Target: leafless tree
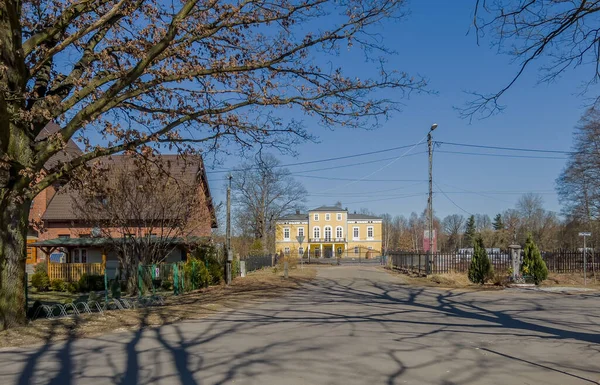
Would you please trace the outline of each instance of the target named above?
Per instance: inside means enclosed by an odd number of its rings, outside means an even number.
[[[488,34],[492,36],[493,42],[499,52],[511,55],[518,66],[515,75],[499,90],[488,94],[474,93],[475,99],[462,110],[463,116],[471,118],[477,113],[487,117],[506,108],[500,102],[502,97],[530,67],[540,63],[539,69],[541,74],[539,81],[550,83],[567,71],[582,66],[588,71],[584,92],[600,79],[600,22],[598,16],[600,9],[600,0],[476,0],[473,20],[478,40]]]
[[[128,289],[132,295],[137,287],[137,277],[136,270],[139,263],[146,264],[160,263],[183,242],[192,240],[191,236],[198,234],[211,222],[211,214],[199,194],[204,194],[199,176],[184,177],[189,172],[183,167],[173,172],[168,165],[129,158],[117,165],[110,161],[86,172],[77,173],[67,188],[71,194],[74,213],[87,227],[99,229],[100,233],[96,235],[106,239],[109,247],[116,252],[119,259],[122,278],[128,282]],[[199,239],[193,238],[193,242],[197,243]]]
[[[463,229],[464,228],[465,220],[463,216],[458,214],[453,214],[447,216],[443,219],[442,224],[444,232],[447,236],[446,249],[454,251],[460,247]]]
[[[183,153],[203,150],[246,149],[258,144],[290,150],[299,142],[314,137],[297,121],[282,118],[280,110],[292,109],[315,118],[326,127],[371,127],[397,108],[397,104],[387,98],[372,97],[375,90],[392,89],[398,97],[425,87],[423,79],[387,69],[384,61],[388,52],[371,28],[385,19],[402,17],[404,1],[374,0],[337,1],[329,0],[253,0],[234,2],[210,0],[167,1],[149,0],[5,0],[0,3],[0,324],[3,328],[25,322],[24,280],[29,209],[32,199],[48,186],[70,178],[74,170],[96,158],[132,149],[146,155],[166,147]],[[373,65],[373,71],[360,77],[344,75],[343,59],[337,55],[348,49],[367,50]],[[48,160],[62,152],[71,138],[81,141],[86,152],[45,169]],[[45,126],[52,121],[59,123],[63,129],[41,140],[36,139]],[[104,138],[101,144],[92,138]]]
[[[269,250],[269,236],[275,229],[275,220],[285,214],[293,213],[294,211],[303,209],[307,193],[302,184],[294,179],[288,169],[280,167],[280,161],[271,154],[262,154],[256,158],[256,162],[243,164],[239,171],[233,172],[232,185],[232,203],[235,208],[236,223],[242,232],[251,233],[255,239],[260,241],[265,252]]]

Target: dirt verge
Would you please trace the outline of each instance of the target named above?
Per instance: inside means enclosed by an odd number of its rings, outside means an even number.
[[[202,318],[218,312],[253,305],[280,296],[288,291],[296,289],[316,276],[316,269],[306,267],[302,269],[291,269],[287,280],[283,278],[283,273],[279,271],[274,273],[272,269],[255,272],[244,278],[236,278],[230,286],[214,286],[181,296],[174,296],[166,298],[164,306],[130,310],[112,311],[105,312],[103,315],[98,313],[53,320],[40,319],[32,322],[29,325],[0,331],[0,347],[11,347],[32,345],[71,338],[82,338],[101,335],[117,331],[134,330],[143,327],[161,326],[183,320]]]

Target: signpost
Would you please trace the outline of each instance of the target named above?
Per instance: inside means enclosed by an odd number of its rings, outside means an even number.
[[[587,259],[586,238],[592,235],[592,233],[590,232],[579,232],[579,236],[583,237],[583,250],[584,262],[583,260],[584,266],[584,286],[587,285]]]
[[[303,235],[298,235],[296,238],[300,246],[301,248],[303,243],[303,242],[305,238]],[[300,256],[301,262],[301,269],[303,269],[303,257],[302,255]]]

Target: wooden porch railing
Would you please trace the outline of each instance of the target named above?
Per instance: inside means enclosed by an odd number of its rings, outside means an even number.
[[[59,279],[69,282],[78,281],[83,274],[92,275],[104,275],[104,265],[101,263],[48,263],[48,275],[50,280]]]

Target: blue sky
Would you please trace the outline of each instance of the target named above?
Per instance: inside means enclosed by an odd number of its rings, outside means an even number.
[[[473,33],[467,34],[471,26],[473,1],[430,0],[409,2],[410,15],[401,23],[389,22],[382,26],[380,32],[387,46],[399,54],[390,58],[389,67],[427,77],[436,95],[413,95],[404,102],[403,112],[395,114],[376,131],[337,129],[333,131],[325,130],[309,120],[305,120],[310,131],[319,137],[319,143],[305,143],[298,148],[299,156],[280,156],[283,163],[301,162],[373,151],[415,143],[422,139],[433,122],[440,124],[433,138],[440,141],[498,146],[564,150],[570,150],[573,128],[586,107],[584,98],[578,95],[580,84],[587,74],[581,69],[569,72],[552,85],[537,84],[538,73],[533,66],[504,97],[503,102],[507,107],[503,113],[486,119],[469,122],[460,118],[454,107],[461,106],[470,98],[464,90],[487,92],[496,91],[510,80],[517,68],[506,55],[499,55],[485,38],[478,47]],[[453,213],[486,213],[491,216],[514,206],[521,192],[540,192],[543,196],[547,209],[559,212],[560,208],[555,191],[555,180],[566,162],[561,159],[534,159],[450,154],[439,151],[493,152],[488,150],[467,149],[443,145],[437,149],[434,158],[434,179],[439,187],[434,186],[434,211],[440,218]],[[410,215],[412,211],[420,212],[426,207],[427,177],[427,161],[426,146],[422,145],[384,169],[370,175],[391,161],[383,161],[312,173],[307,170],[373,161],[401,155],[406,149],[357,158],[288,168],[295,174],[350,179],[387,179],[391,181],[376,182],[321,179],[297,176],[310,193],[306,205],[312,207],[340,201],[351,210],[366,208],[377,213]],[[215,202],[224,200],[222,174],[208,174]],[[346,73],[359,73],[370,68],[361,60],[346,60]],[[243,160],[231,158],[222,167],[235,167]],[[399,182],[400,179],[419,180],[424,182]],[[495,151],[500,154],[510,153],[506,151]],[[441,193],[440,188],[454,203]]]

